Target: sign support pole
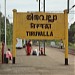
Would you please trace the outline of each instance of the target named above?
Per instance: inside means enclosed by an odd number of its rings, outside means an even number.
[[[13,27],[13,51],[12,49],[13,58],[12,63],[15,64],[16,51],[16,47],[15,49],[16,43],[16,33],[15,35],[16,29],[15,30],[16,20],[16,14],[17,10],[15,8],[13,11],[13,18],[14,16],[13,24],[14,22]]]
[[[64,11],[64,17],[65,15],[64,19],[65,17],[65,65],[68,65],[68,17],[67,10]]]

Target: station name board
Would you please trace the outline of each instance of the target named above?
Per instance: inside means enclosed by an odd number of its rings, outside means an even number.
[[[39,39],[37,40],[42,39],[46,39],[44,40],[48,39],[51,39],[58,38],[56,39],[61,38],[65,38],[63,37],[64,33],[64,19],[63,21],[64,17],[63,15],[65,15],[63,13],[57,14],[59,13],[55,13],[51,14],[53,13],[38,12],[33,12],[29,13],[30,12],[26,13],[19,13],[15,14],[18,16],[16,16],[17,20],[16,27],[15,29],[20,31],[17,32],[17,36],[21,37],[19,36],[21,35],[22,37],[22,35],[27,39]],[[59,34],[59,29],[60,29],[60,33]],[[61,29],[59,28],[63,28]]]

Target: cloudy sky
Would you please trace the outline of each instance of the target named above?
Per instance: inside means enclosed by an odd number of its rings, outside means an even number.
[[[12,23],[13,16],[12,15],[12,11],[13,9],[17,9],[18,13],[20,10],[21,12],[34,11],[38,11],[39,7],[38,9],[38,5],[39,3],[35,0],[6,0],[6,14],[7,16],[10,20]],[[46,12],[49,11],[47,12],[54,11],[64,11],[62,10],[67,9],[67,0],[45,0],[46,2]],[[69,19],[70,23],[74,21],[74,13],[75,15],[74,11],[74,7],[71,11],[70,9]],[[4,5],[5,0],[0,0],[0,10],[4,15],[4,11],[5,9],[4,7],[5,3]],[[70,8],[75,4],[75,0],[70,0]],[[43,0],[41,0],[41,12],[43,9]]]

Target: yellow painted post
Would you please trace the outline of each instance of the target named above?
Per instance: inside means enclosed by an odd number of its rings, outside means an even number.
[[[15,64],[16,51],[16,46],[15,48],[16,44],[16,28],[15,30],[16,26],[15,28],[16,22],[16,16],[17,10],[15,8],[13,11],[13,48],[12,52],[13,58],[13,62],[11,63]]]
[[[65,24],[65,65],[68,65],[68,17],[67,10],[64,10],[64,14]]]

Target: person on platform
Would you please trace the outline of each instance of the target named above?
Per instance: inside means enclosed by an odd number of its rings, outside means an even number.
[[[30,55],[31,54],[32,44],[31,40],[29,40],[26,46],[26,51],[27,55]]]
[[[2,63],[4,63],[4,47],[5,43],[3,41],[2,43]]]
[[[6,51],[6,63],[7,63],[12,60],[12,55],[9,48],[8,47],[8,51]]]
[[[44,55],[44,51],[43,48],[41,48],[40,53],[40,55]]]

